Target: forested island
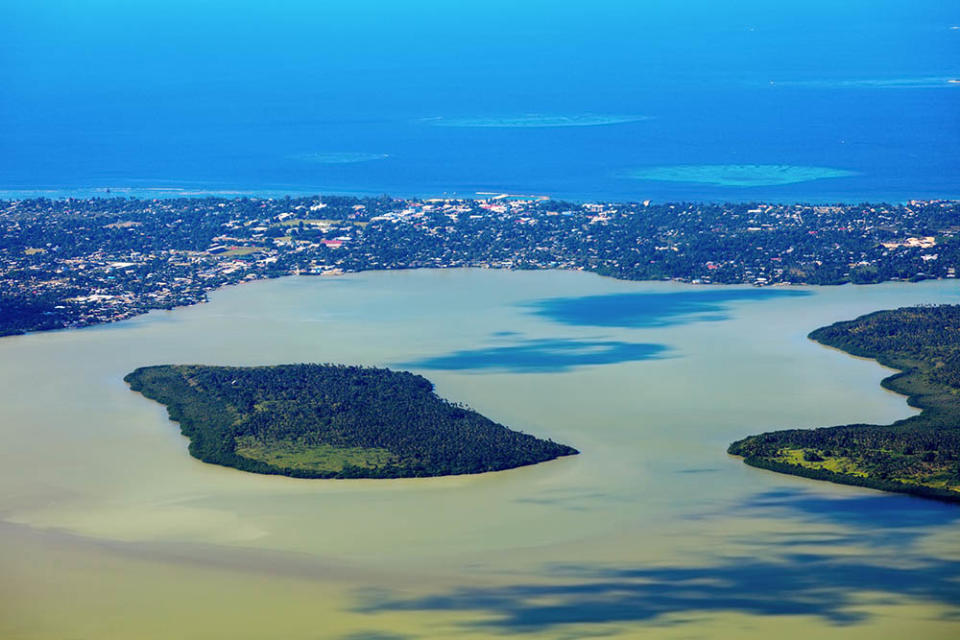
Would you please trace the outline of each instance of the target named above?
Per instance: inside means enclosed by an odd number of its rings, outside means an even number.
[[[881,381],[884,387],[907,396],[909,405],[922,409],[922,413],[887,426],[857,424],[824,428],[775,431],[749,437],[731,444],[729,453],[743,457],[747,464],[775,471],[836,482],[960,502],[960,304],[903,308],[872,313],[853,320],[817,329],[808,336],[813,340],[857,356],[875,359],[883,365],[901,371]]]
[[[294,364],[256,367],[233,367],[190,365],[164,365],[139,368],[124,377],[131,389],[166,406],[171,420],[179,422],[182,433],[190,439],[189,453],[202,461],[262,474],[279,474],[303,478],[395,478],[471,474],[515,468],[579,453],[573,448],[512,430],[462,405],[438,398],[429,380],[408,372],[344,365]]]
[[[292,198],[178,198],[164,199],[100,198],[55,200],[43,198],[0,201],[0,336],[118,321],[156,309],[169,309],[206,301],[209,292],[225,285],[288,275],[330,275],[371,270],[478,267],[482,268],[583,270],[622,279],[753,285],[870,283],[956,277],[960,258],[960,202],[939,200],[889,204],[652,203],[648,202],[575,203],[539,198],[496,195],[480,198],[361,198],[329,195]]]

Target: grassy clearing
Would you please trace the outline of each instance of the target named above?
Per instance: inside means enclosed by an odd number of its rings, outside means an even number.
[[[344,365],[295,364],[254,367],[223,367],[200,365],[165,365],[140,368],[124,377],[132,389],[167,406],[170,417],[190,440],[189,453],[200,460],[253,472],[308,478],[389,478],[439,476],[489,472],[542,462],[577,453],[575,449],[509,429],[465,407],[437,397],[429,380],[408,372]]]
[[[260,247],[237,247],[219,254],[217,255],[229,257],[244,256],[252,254],[260,251],[263,249]]]
[[[910,405],[922,409],[922,413],[886,426],[857,424],[813,429],[788,429],[751,436],[731,444],[728,453],[742,456],[747,464],[776,471],[843,483],[909,493],[960,502],[960,333],[960,305],[911,307],[878,312],[816,330],[809,335],[812,339],[856,356],[873,358],[882,364],[901,371],[881,381],[884,387],[907,396]]]
[[[956,501],[960,501],[960,484],[955,457],[948,448],[946,452],[929,450],[895,450],[888,447],[868,446],[866,439],[856,446],[840,450],[809,443],[805,446],[793,441],[805,435],[804,431],[795,431],[778,443],[769,441],[770,434],[750,437],[733,445],[730,452],[744,457],[748,464],[777,471],[837,482],[894,491],[901,491]],[[891,431],[885,439],[888,443],[897,444],[897,434]],[[843,427],[811,431],[832,434]],[[937,493],[923,493],[929,489]]]
[[[814,469],[823,469],[834,472],[864,477],[868,475],[866,471],[858,467],[857,463],[853,458],[838,456],[822,456],[823,452],[804,449],[783,449],[775,459],[781,462]],[[809,452],[814,452],[823,457],[823,461],[813,461],[806,459]]]
[[[396,457],[385,449],[356,447],[336,447],[329,445],[308,445],[295,441],[280,441],[264,442],[250,436],[236,438],[236,454],[246,458],[263,462],[282,469],[292,469],[322,472],[340,472],[346,465],[369,469],[379,467],[394,461]]]
[[[313,219],[305,218],[303,219],[289,219],[278,223],[273,226],[288,227],[300,226],[301,222],[304,226],[315,226],[324,227],[336,225],[351,225],[364,227],[369,223],[365,222],[329,219]]]

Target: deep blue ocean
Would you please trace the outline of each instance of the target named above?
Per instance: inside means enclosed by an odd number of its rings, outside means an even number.
[[[547,195],[577,199],[878,201],[960,196],[960,81],[960,33],[960,3],[955,0],[752,0],[434,1],[332,0],[212,1],[2,0],[0,4],[0,196],[40,193],[163,193],[156,188],[193,192],[455,194],[469,196],[488,191]]]

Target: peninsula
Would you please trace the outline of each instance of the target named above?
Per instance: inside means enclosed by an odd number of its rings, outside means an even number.
[[[307,478],[394,478],[470,474],[509,469],[579,453],[576,449],[509,429],[468,408],[437,397],[429,380],[408,372],[345,365],[295,364],[246,368],[194,365],[141,367],[124,377],[131,389],[166,406],[171,419],[179,423],[183,434],[190,439],[189,453],[202,461],[252,472]]]
[[[882,380],[883,387],[908,396],[908,404],[923,409],[920,414],[886,426],[858,424],[814,429],[793,429],[759,434],[733,443],[727,452],[743,457],[747,464],[779,472],[842,483],[960,502],[960,304],[903,308],[872,313],[853,320],[818,329],[810,334],[810,339],[857,356],[871,358],[901,372]]]

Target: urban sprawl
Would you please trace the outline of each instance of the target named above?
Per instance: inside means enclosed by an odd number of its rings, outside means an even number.
[[[680,281],[698,284],[780,285],[864,283],[955,277],[960,258],[960,201],[914,201],[904,204],[815,205],[735,204],[568,203],[543,198],[500,195],[476,199],[405,199],[332,196],[300,198],[36,199],[0,201],[0,335],[87,325],[123,319],[155,309],[167,309],[206,301],[208,291],[234,283],[290,275],[332,275],[369,270],[460,267],[583,270],[623,279]]]

